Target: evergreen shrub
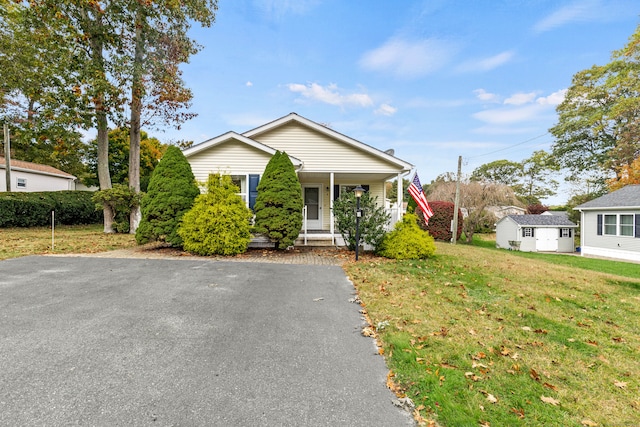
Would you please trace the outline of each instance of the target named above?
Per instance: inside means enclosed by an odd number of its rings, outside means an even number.
[[[386,233],[385,227],[390,222],[390,216],[383,207],[377,205],[377,197],[373,197],[366,191],[362,196],[360,202],[360,208],[362,212],[359,225],[360,231],[360,244],[364,242],[372,246],[377,251]],[[355,250],[356,244],[356,215],[357,201],[354,192],[344,192],[339,198],[334,201],[334,214],[336,223],[336,227],[341,234],[350,250]]]
[[[434,239],[442,241],[450,241],[452,236],[451,229],[451,224],[453,220],[455,203],[443,201],[432,201],[428,203],[433,212],[433,216],[429,219],[428,224],[425,224],[423,213],[420,208],[415,209],[418,219],[418,223],[421,228],[429,233]],[[458,213],[458,223],[456,241],[461,237],[464,220],[462,212],[459,208]]]
[[[207,183],[207,193],[197,196],[192,208],[184,214],[178,233],[183,241],[183,248],[187,251],[200,255],[234,255],[246,252],[249,243],[251,239],[250,224],[253,214],[238,194],[239,190],[233,183],[231,177],[227,175],[211,174]]]
[[[387,258],[396,259],[424,259],[433,255],[436,250],[434,239],[429,233],[421,229],[418,224],[416,215],[408,213],[403,216],[403,219],[395,224],[394,230],[387,234],[382,242],[379,254]]]
[[[277,151],[268,163],[258,186],[256,201],[254,206],[255,218],[255,232],[263,234],[269,238],[278,249],[286,249],[294,243],[298,236],[302,227],[302,215],[303,203],[301,186],[294,167],[286,153]]]
[[[199,189],[189,163],[179,148],[171,145],[167,150],[152,174],[147,191],[141,201],[141,211],[142,217],[136,233],[136,240],[139,245],[153,241],[161,241],[177,247],[182,247],[182,240],[178,233],[179,224],[182,217],[192,206],[195,198],[201,193]]]
[[[65,225],[95,224],[102,222],[102,212],[96,211],[92,198],[93,193],[88,191],[79,191],[68,190],[64,191],[38,192],[0,192],[0,227],[19,227],[46,226],[51,224],[51,212],[55,211],[55,223]]]
[[[122,184],[115,184],[112,188],[103,190],[97,191],[92,198],[95,204],[96,210],[102,210],[105,204],[110,207],[114,215],[114,220],[113,227],[116,232],[121,233],[128,233],[130,229],[130,213],[133,208],[139,204],[142,194],[136,192],[129,186]]]

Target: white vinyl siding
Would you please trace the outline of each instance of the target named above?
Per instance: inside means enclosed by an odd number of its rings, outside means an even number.
[[[640,238],[636,238],[632,236],[610,235],[604,234],[604,215],[611,215],[615,216],[624,215],[640,215],[640,211],[633,210],[615,212],[609,211],[585,211],[582,213],[581,230],[581,250],[582,254],[630,260],[640,261]],[[598,215],[602,215],[602,235],[598,235]]]
[[[354,173],[363,172],[388,173],[398,173],[398,166],[394,165],[356,148],[315,131],[305,126],[295,123],[290,123],[265,133],[254,136],[253,139],[278,150],[284,151],[288,154],[304,161],[304,172],[318,172],[325,171]]]
[[[271,157],[269,154],[242,143],[229,141],[212,148],[190,156],[188,160],[197,181],[205,183],[211,173],[217,173],[233,175],[262,174],[267,164]]]

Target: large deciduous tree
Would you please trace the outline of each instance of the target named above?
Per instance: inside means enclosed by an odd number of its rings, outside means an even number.
[[[618,173],[626,166],[630,165],[640,154],[640,77],[640,25],[629,39],[628,45],[613,53],[611,62],[603,66],[596,65],[575,74],[564,100],[557,108],[559,116],[557,124],[549,130],[556,138],[552,153],[562,166],[579,176],[585,171],[591,172],[597,171],[602,178]]]

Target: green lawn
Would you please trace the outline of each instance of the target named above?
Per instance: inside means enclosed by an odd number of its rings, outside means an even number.
[[[393,261],[373,258],[364,262],[347,264],[345,269],[357,288],[366,313],[377,332],[378,343],[394,376],[390,382],[399,394],[409,396],[417,406],[417,417],[424,424],[447,426],[595,426],[640,425],[640,265],[565,255],[529,254],[461,244],[438,243],[436,257],[422,261]]]

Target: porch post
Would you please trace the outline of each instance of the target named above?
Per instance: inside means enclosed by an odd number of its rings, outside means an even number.
[[[332,171],[330,174],[329,192],[330,192],[329,199],[330,197],[330,226],[331,242],[332,246],[335,246],[334,227],[334,212],[333,208],[334,200],[334,174]]]
[[[398,173],[397,180],[397,220],[399,223],[402,219],[403,194],[403,175],[400,173]]]

